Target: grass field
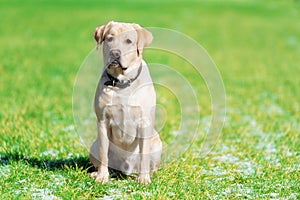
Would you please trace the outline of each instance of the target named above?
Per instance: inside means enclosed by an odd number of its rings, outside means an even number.
[[[204,199],[300,199],[300,77],[300,3],[296,1],[187,1],[125,1],[77,1],[0,0],[0,75],[0,161],[0,199]],[[139,185],[132,176],[122,179],[112,179],[107,185],[101,185],[93,180],[87,172],[91,165],[88,158],[88,152],[82,144],[74,127],[72,108],[72,95],[75,78],[81,64],[96,43],[92,38],[95,27],[110,20],[134,22],[147,27],[163,27],[177,30],[193,38],[207,50],[219,69],[226,89],[227,109],[226,121],[221,136],[211,153],[201,158],[199,151],[201,140],[197,141],[174,162],[167,165],[154,174],[150,185]],[[206,122],[211,116],[210,97],[205,87],[197,89],[201,110],[200,122]],[[145,52],[146,59],[153,62],[161,60],[176,68],[177,58],[162,54],[156,58],[154,52]],[[170,142],[170,133],[177,127],[176,119],[169,117],[161,134],[162,138]],[[161,95],[157,102],[169,101],[167,110],[175,115],[178,103]],[[180,69],[194,82],[199,80],[188,71]],[[203,125],[200,130],[207,128]]]

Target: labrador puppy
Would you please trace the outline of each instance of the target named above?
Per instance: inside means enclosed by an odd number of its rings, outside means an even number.
[[[150,174],[158,169],[160,161],[162,149],[162,143],[158,134],[154,129],[156,99],[156,95],[151,77],[146,63],[142,58],[143,48],[150,44],[152,40],[152,34],[148,31],[137,24],[114,22],[112,21],[95,29],[94,37],[97,42],[98,46],[103,45],[103,49],[104,69],[97,87],[94,103],[94,107],[97,118],[98,133],[97,138],[90,148],[90,160],[98,171],[92,174],[98,182],[105,183],[109,180],[109,174],[108,167],[121,171],[126,174],[137,173],[139,183],[151,183]]]

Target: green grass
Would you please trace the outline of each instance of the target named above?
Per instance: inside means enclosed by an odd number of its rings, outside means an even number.
[[[95,199],[103,197],[117,199],[233,199],[300,199],[300,182],[300,104],[299,80],[300,68],[300,5],[298,1],[199,1],[184,2],[177,1],[121,2],[112,3],[108,1],[1,1],[0,0],[0,75],[0,161],[0,199]],[[200,154],[201,140],[197,141],[175,161],[163,167],[153,175],[152,183],[146,186],[137,184],[133,176],[123,179],[112,179],[107,185],[101,185],[93,180],[87,172],[91,166],[88,159],[88,152],[81,143],[74,127],[72,108],[72,98],[73,86],[79,66],[95,44],[92,36],[95,27],[112,19],[116,21],[135,22],[148,27],[163,27],[177,30],[192,37],[206,49],[217,65],[223,78],[227,97],[227,112],[226,121],[220,138],[211,153],[203,158]],[[196,89],[201,109],[200,123],[201,132],[207,128],[207,121],[211,115],[209,95],[203,81],[183,68],[181,72],[187,75],[192,82],[200,81],[202,86]],[[174,117],[168,117],[166,125],[160,134],[166,143],[171,142],[170,133],[178,127],[178,104],[170,93],[158,99]],[[148,62],[160,61],[175,67],[179,63],[185,65],[179,58],[166,54],[149,51],[144,53]]]

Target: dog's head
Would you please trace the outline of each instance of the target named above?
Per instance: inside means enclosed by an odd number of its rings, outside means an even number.
[[[103,47],[104,65],[109,69],[114,70],[118,69],[124,71],[131,67],[138,66],[141,64],[142,58],[142,54],[143,48],[150,44],[153,38],[151,33],[137,24],[115,22],[111,21],[104,25],[97,27],[94,34],[94,37],[97,42],[99,46],[103,43]]]

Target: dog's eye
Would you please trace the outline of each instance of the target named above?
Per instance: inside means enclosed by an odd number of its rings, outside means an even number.
[[[113,37],[108,37],[106,38],[107,42],[112,42],[113,41]]]
[[[133,42],[129,39],[127,39],[126,42],[127,44],[131,44]]]

